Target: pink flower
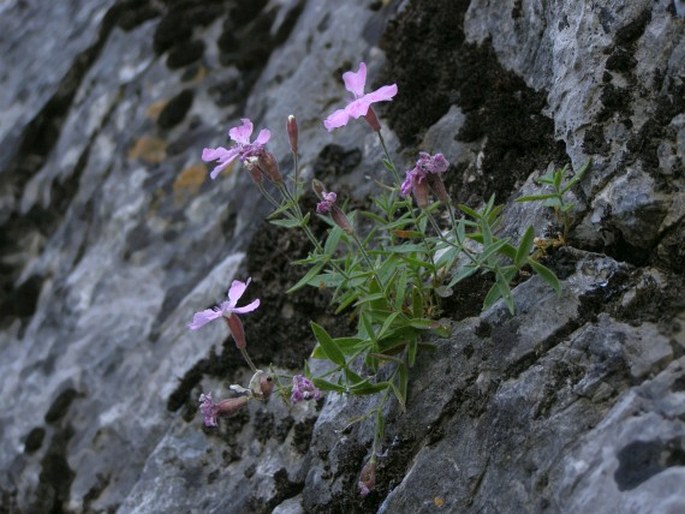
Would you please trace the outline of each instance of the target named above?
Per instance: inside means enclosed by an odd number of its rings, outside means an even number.
[[[236,307],[237,302],[243,295],[247,287],[251,281],[249,277],[246,283],[236,280],[233,281],[228,291],[228,300],[223,302],[218,306],[195,313],[191,322],[187,325],[190,330],[196,330],[210,322],[222,317],[226,319],[229,329],[238,348],[245,348],[246,344],[244,330],[241,322],[238,317],[232,314],[244,314],[253,311],[258,308],[261,300],[257,299],[243,307]]]
[[[362,61],[357,72],[348,71],[343,74],[343,78],[346,89],[354,95],[354,99],[344,109],[339,109],[334,112],[324,120],[324,126],[330,132],[335,129],[346,125],[350,118],[357,119],[362,116],[365,116],[374,130],[380,130],[380,126],[371,106],[374,102],[389,101],[397,94],[397,84],[383,86],[368,94],[364,94],[364,89],[366,81],[366,65]]]
[[[322,201],[317,204],[316,209],[317,213],[322,214],[326,214],[330,212],[337,199],[337,194],[334,192],[328,192],[322,191]]]
[[[242,125],[229,129],[229,136],[236,144],[229,149],[223,147],[213,148],[204,148],[202,154],[202,160],[206,162],[218,161],[218,165],[210,172],[210,176],[213,180],[233,161],[238,157],[244,164],[249,158],[258,157],[264,152],[264,146],[270,138],[270,131],[267,129],[262,129],[253,143],[249,142],[253,131],[253,125],[250,119],[241,119]]]
[[[443,173],[449,168],[449,162],[447,161],[442,153],[438,153],[432,156],[426,152],[419,152],[419,159],[417,160],[415,169],[419,169],[429,173]]]
[[[293,385],[291,397],[291,403],[294,404],[304,400],[308,400],[312,399],[317,400],[321,398],[321,391],[316,387],[312,381],[301,375],[295,375],[293,378]]]
[[[449,199],[440,175],[448,169],[449,163],[440,152],[432,156],[426,152],[420,152],[415,167],[407,171],[405,178],[401,186],[401,193],[404,197],[413,192],[418,206],[424,209],[428,204],[428,186],[430,185],[436,195],[445,203],[449,203]]]

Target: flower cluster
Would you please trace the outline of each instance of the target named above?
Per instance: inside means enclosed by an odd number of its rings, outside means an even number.
[[[321,397],[321,391],[316,387],[312,381],[301,375],[295,375],[292,380],[293,384],[291,398],[291,403],[295,404],[301,401],[310,399],[319,400]]]
[[[401,192],[403,196],[413,193],[419,207],[424,208],[428,205],[428,188],[429,186],[440,200],[445,204],[449,204],[450,200],[441,178],[440,175],[448,170],[449,164],[441,152],[431,156],[426,152],[419,152],[419,158],[414,167],[406,172],[405,179],[401,186]]]
[[[334,192],[327,192],[322,182],[316,179],[312,180],[312,188],[314,192],[321,201],[317,203],[316,210],[318,214],[329,214],[335,223],[347,233],[352,235],[353,231],[351,223],[345,214],[336,203],[337,199],[337,194]]]
[[[321,193],[322,199],[317,205],[316,208],[317,213],[322,214],[328,214],[333,207],[337,199],[337,194],[334,192],[328,192],[324,191]]]

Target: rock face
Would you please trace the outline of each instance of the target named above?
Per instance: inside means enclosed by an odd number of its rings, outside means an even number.
[[[0,4],[0,110],[0,266],[0,393],[4,399],[0,420],[0,512],[683,512],[685,508],[685,138],[685,21],[672,1],[543,2],[531,0],[411,0],[406,2],[259,0],[166,1],[82,0],[49,3],[13,0]],[[394,402],[383,404],[387,428],[373,491],[362,499],[356,486],[374,436],[371,422],[349,423],[379,405],[380,398],[334,396],[289,408],[275,396],[210,429],[202,429],[196,401],[202,391],[224,396],[229,383],[245,383],[250,375],[221,326],[187,332],[191,314],[220,300],[232,278],[254,277],[247,294],[262,299],[262,310],[244,319],[250,348],[257,365],[295,372],[311,352],[310,318],[342,334],[349,328],[326,309],[326,292],[283,295],[302,273],[287,262],[307,254],[304,240],[261,222],[268,210],[238,165],[212,183],[200,158],[202,147],[225,145],[225,130],[246,116],[274,133],[268,147],[288,170],[285,118],[293,112],[299,120],[303,169],[364,202],[381,170],[377,140],[362,122],[328,134],[320,121],[347,98],[339,74],[366,60],[371,83],[398,82],[399,96],[380,113],[386,139],[403,167],[415,159],[415,150],[442,151],[451,162],[449,185],[453,199],[476,206],[494,192],[505,206],[502,233],[515,239],[531,223],[539,234],[554,238],[555,220],[545,207],[513,201],[540,188],[533,181],[552,167],[592,165],[574,193],[574,223],[566,246],[547,256],[564,285],[559,298],[535,276],[515,288],[516,316],[499,303],[481,314],[479,284],[471,280],[445,308],[453,333],[420,355],[412,373],[406,413]]]

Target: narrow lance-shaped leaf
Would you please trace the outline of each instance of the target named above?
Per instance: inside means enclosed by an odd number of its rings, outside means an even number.
[[[533,246],[534,240],[534,230],[532,226],[529,226],[522,237],[517,250],[514,262],[517,268],[521,268],[526,262],[527,258],[531,251]]]
[[[344,355],[339,348],[331,336],[327,333],[325,329],[314,322],[310,322],[310,325],[315,336],[329,360],[341,367],[345,367],[346,363]]]
[[[529,258],[528,262],[533,270],[557,292],[557,296],[561,294],[561,284],[559,280],[556,276],[553,271],[531,258]]]

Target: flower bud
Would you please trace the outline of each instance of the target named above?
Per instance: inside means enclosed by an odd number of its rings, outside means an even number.
[[[365,497],[373,490],[375,486],[376,472],[376,461],[373,456],[362,469],[360,473],[360,477],[358,482],[358,486],[360,495]]]
[[[252,396],[261,399],[269,399],[274,387],[273,378],[270,374],[262,370],[256,370],[249,383],[249,391]]]
[[[447,205],[451,204],[451,201],[441,177],[441,175],[437,173],[428,173],[426,177],[428,181],[428,184],[440,201]]]
[[[279,184],[283,182],[283,179],[277,162],[274,156],[269,152],[264,151],[259,154],[258,163],[261,170],[267,177],[270,180],[274,183]]]
[[[244,349],[246,346],[246,339],[244,330],[243,325],[240,319],[237,315],[232,314],[224,318],[228,326],[230,332],[234,340],[235,344],[238,349]]]
[[[263,174],[261,169],[258,163],[258,159],[254,157],[245,160],[244,163],[245,167],[250,175],[252,179],[255,184],[260,185],[263,181]]]
[[[364,117],[374,131],[379,132],[381,129],[380,123],[372,107],[370,106],[367,113]]]
[[[314,192],[317,197],[321,200],[323,200],[323,194],[325,191],[325,187],[323,183],[317,179],[313,179],[311,183],[313,192]]]
[[[240,396],[242,397],[231,398],[223,400],[216,405],[216,412],[217,416],[225,417],[229,417],[234,415],[240,410],[247,405],[248,397],[244,396]]]
[[[287,117],[286,128],[290,144],[291,149],[294,154],[298,154],[298,127],[297,122],[295,116],[291,114]]]
[[[416,175],[412,177],[412,191],[416,200],[418,207],[422,209],[428,207],[429,201],[428,194],[429,196],[428,185],[427,180],[422,180],[423,177]]]
[[[344,213],[337,205],[333,204],[330,208],[330,213],[333,220],[339,227],[349,234],[353,234],[353,229],[348,219]]]
[[[263,398],[268,399],[272,393],[274,388],[273,377],[270,375],[265,375],[260,378],[260,388],[261,394]]]
[[[218,423],[217,418],[221,416],[225,417],[229,417],[235,414],[247,404],[249,398],[245,396],[227,399],[215,404],[211,393],[201,395],[199,399],[200,405],[200,410],[204,417],[204,424],[208,427],[216,427]]]

